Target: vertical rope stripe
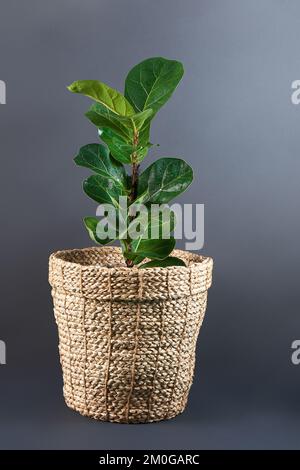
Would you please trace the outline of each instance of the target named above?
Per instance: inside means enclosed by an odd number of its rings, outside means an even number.
[[[148,403],[148,412],[147,419],[149,422],[151,412],[151,408],[153,400],[155,387],[155,382],[157,374],[158,364],[161,348],[163,336],[164,322],[164,309],[165,303],[163,300],[161,304],[160,317],[160,327],[159,344],[157,349],[157,353],[155,363],[154,372],[152,381],[151,390]]]
[[[139,299],[137,303],[136,323],[135,336],[135,346],[133,354],[133,358],[131,378],[131,383],[126,408],[126,419],[128,423],[130,421],[129,420],[130,403],[134,387],[135,381],[135,371],[137,354],[138,344],[138,335],[140,323],[140,314],[141,316],[140,308],[140,304],[142,296],[143,288],[143,275],[142,271],[138,271],[139,293]]]
[[[83,373],[84,390],[85,402],[85,410],[88,414],[89,410],[88,408],[87,391],[86,375],[87,361],[87,356],[88,358],[87,349],[87,338],[85,324],[85,299],[83,296],[83,304],[82,321],[82,325],[84,340],[84,354]]]
[[[128,396],[127,404],[126,409],[126,419],[128,423],[129,421],[129,417],[130,403],[134,387],[135,379],[135,372],[136,360],[138,344],[138,332],[140,320],[140,304],[138,301],[137,306],[136,321],[135,342],[135,348],[133,354],[133,361],[132,366],[131,381],[130,390]]]
[[[86,312],[85,309],[86,305],[85,301],[85,297],[83,296],[82,298],[83,302],[82,323],[82,327],[84,339],[84,352],[83,373],[84,390],[85,406],[85,411],[88,415],[89,411],[87,395],[87,385],[86,378],[87,360],[88,356],[87,347],[87,335],[85,321],[85,316]],[[80,265],[80,290],[81,294],[83,293],[82,284],[82,265]]]
[[[189,361],[189,373],[188,375],[189,379],[187,387],[185,392],[183,393],[181,403],[181,407],[182,407],[188,395],[191,386],[193,381],[193,373],[194,359],[196,344],[200,327],[202,323],[203,318],[204,314],[201,306],[197,323],[195,327],[192,344],[191,347]]]
[[[178,364],[172,388],[171,394],[168,405],[166,415],[165,414],[166,418],[169,415],[175,389],[175,388],[177,384],[178,377],[181,364],[181,354],[180,354],[184,337],[187,323],[187,318],[189,311],[189,299],[190,301],[189,297],[187,301],[187,306],[185,314],[185,319],[183,328],[179,344],[177,350]]]
[[[108,347],[108,351],[107,368],[106,373],[104,390],[105,396],[105,404],[106,416],[106,420],[109,420],[108,399],[108,392],[109,394],[108,385],[110,368],[112,344],[112,300],[108,301],[109,313],[109,328]],[[112,298],[111,283],[111,274],[109,271],[108,277],[110,298]]]
[[[69,342],[69,376],[71,391],[73,404],[73,406],[75,402],[74,391],[72,376],[72,367],[71,356],[72,352],[71,343],[71,337],[69,321],[69,317],[68,310],[66,306],[66,302],[67,294],[64,288],[64,268],[62,264],[61,268],[62,278],[62,286],[64,293],[64,312],[67,318],[67,326]]]

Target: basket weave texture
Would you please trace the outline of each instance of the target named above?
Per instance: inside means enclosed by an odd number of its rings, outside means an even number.
[[[49,264],[49,281],[52,287],[55,317],[58,326],[60,359],[63,372],[64,396],[68,406],[84,415],[100,420],[125,423],[143,423],[172,418],[184,410],[194,373],[196,342],[206,309],[207,291],[211,284],[213,261],[209,258],[178,250],[173,251],[173,255],[182,258],[188,267],[149,268],[141,270],[125,266],[120,249],[115,247],[103,247],[61,251],[51,254]]]

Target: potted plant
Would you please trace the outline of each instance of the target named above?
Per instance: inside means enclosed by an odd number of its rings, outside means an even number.
[[[86,95],[94,101],[86,116],[98,129],[99,135],[104,144],[94,143],[82,147],[75,159],[75,164],[91,169],[94,173],[83,182],[84,192],[99,204],[102,217],[85,217],[84,223],[90,236],[100,247],[59,251],[50,256],[49,279],[52,289],[55,316],[58,327],[60,358],[63,372],[64,394],[67,405],[85,415],[101,420],[130,423],[149,422],[172,418],[185,409],[194,371],[196,342],[206,308],[207,290],[211,286],[212,258],[174,249],[175,240],[172,235],[175,225],[175,213],[166,205],[189,186],[193,178],[192,168],[184,161],[177,158],[160,158],[140,173],[140,165],[152,145],[149,137],[151,120],[170,97],[183,76],[183,66],[179,62],[162,58],[150,58],[135,66],[127,75],[124,95],[96,80],[76,81],[67,88],[72,92]],[[107,246],[118,238],[121,247]],[[165,204],[157,211],[157,204]]]

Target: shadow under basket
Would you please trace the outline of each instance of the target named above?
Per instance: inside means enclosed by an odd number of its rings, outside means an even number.
[[[60,361],[62,365],[65,401],[68,406],[82,414],[99,420],[123,423],[145,423],[169,419],[184,411],[194,374],[196,342],[206,309],[207,291],[211,284],[213,261],[209,258],[176,249],[172,254],[183,259],[188,267],[176,267],[139,269],[126,267],[120,249],[115,247],[102,247],[59,251],[49,257],[49,281],[52,287],[55,317],[58,328]]]

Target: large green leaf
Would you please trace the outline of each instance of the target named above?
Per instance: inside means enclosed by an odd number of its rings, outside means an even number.
[[[108,108],[111,111],[122,116],[128,116],[136,113],[135,112],[132,106],[122,94],[116,90],[99,81],[95,80],[80,80],[72,83],[71,85],[67,87],[71,92],[75,93],[82,94],[94,100]]]
[[[132,105],[135,110],[139,112],[149,108],[153,109],[153,115],[163,106],[170,97],[180,81],[183,75],[184,71],[182,64],[178,61],[170,60],[160,57],[154,57],[143,61],[134,67],[129,73],[126,78],[125,85],[125,96]]]
[[[175,227],[176,220],[175,217],[175,213],[167,207],[163,207],[163,212],[151,213],[151,209],[147,207],[148,215],[148,221],[143,225],[139,223],[139,217],[135,218],[128,226],[128,233],[130,234],[132,229],[138,225],[137,229],[140,234],[138,238],[132,240],[132,247],[133,251],[137,251],[142,240],[151,239],[151,240],[158,239],[166,239],[170,238],[170,233],[172,233]]]
[[[175,240],[172,236],[170,239],[160,240],[153,240],[149,239],[145,240],[141,240],[138,247],[136,251],[126,252],[125,253],[126,258],[135,260],[134,259],[138,257],[144,258],[159,259],[163,259],[167,257],[171,253],[174,248],[175,244]]]
[[[161,267],[178,266],[186,266],[186,265],[182,259],[175,257],[168,257],[162,260],[153,260],[143,264],[138,268],[141,269],[157,267]]]
[[[89,120],[99,128],[109,128],[116,132],[120,136],[127,142],[133,143],[134,133],[142,128],[145,121],[152,115],[153,111],[150,108],[142,112],[131,115],[130,117],[126,116],[121,116],[114,113],[100,103],[94,103],[86,114]]]
[[[138,186],[138,202],[145,203],[149,202],[154,203],[166,203],[187,189],[193,179],[193,169],[183,160],[175,158],[169,158],[165,157],[156,161],[145,170],[140,176]]]
[[[78,154],[74,160],[77,165],[85,167],[90,169],[100,175],[104,178],[111,179],[117,184],[123,188],[127,187],[126,186],[126,173],[124,168],[122,164],[110,157],[109,152],[106,146],[99,144],[89,144],[85,146],[80,149]]]
[[[131,163],[132,145],[126,141],[110,128],[100,128],[98,132],[99,132],[99,136],[106,145],[107,145],[110,152],[116,160],[122,163],[127,164]]]
[[[90,108],[85,114],[88,119],[95,125],[99,128],[103,128],[106,127],[111,129],[128,142],[132,142],[133,138],[133,135],[131,122],[128,123],[128,121],[120,116],[112,112],[108,108],[98,103],[94,103]]]
[[[136,149],[132,144],[128,143],[112,130],[108,128],[99,129],[99,135],[101,139],[105,142],[109,149],[113,157],[120,162],[126,164],[130,164],[132,161],[132,155],[134,151],[138,162],[142,161],[146,155],[151,144],[149,142],[146,146],[138,145]]]
[[[95,217],[85,217],[84,220],[84,224],[88,232],[91,239],[95,242],[102,245],[105,245],[115,240],[109,238],[103,239],[99,238],[97,235],[97,226],[100,220]]]
[[[120,206],[119,205],[119,197],[124,195],[124,191],[114,180],[105,178],[99,175],[92,175],[86,179],[83,183],[83,189],[86,194],[91,198],[97,202],[101,204],[105,203],[112,204],[116,207]]]

